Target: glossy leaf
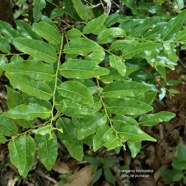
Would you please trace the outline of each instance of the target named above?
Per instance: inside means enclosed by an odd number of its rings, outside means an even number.
[[[148,86],[138,82],[132,81],[128,81],[124,80],[126,81],[116,81],[109,84],[104,87],[103,92],[104,97],[115,98],[120,98],[129,96],[132,97],[136,97],[138,95],[143,94],[151,89],[152,88]]]
[[[105,13],[100,16],[96,18],[89,21],[86,25],[83,30],[84,34],[88,34],[92,33],[95,34],[99,33],[99,32],[105,21],[107,17],[107,14]]]
[[[143,117],[142,118],[140,121],[140,125],[143,126],[153,126],[161,122],[167,122],[176,116],[174,113],[166,111],[162,111],[154,114],[148,114]]]
[[[4,38],[0,36],[0,51],[2,51],[4,53],[10,53],[11,52],[10,49],[10,45],[7,39]]]
[[[6,37],[7,41],[12,42],[13,40],[14,39],[19,36],[19,34],[17,30],[13,29],[13,27],[8,23],[0,20],[0,32],[4,37],[5,39]]]
[[[137,14],[136,3],[136,1],[130,0],[122,0],[122,3],[126,5],[127,7],[131,9],[134,14]]]
[[[118,71],[121,75],[122,76],[124,77],[126,73],[126,66],[124,62],[124,60],[121,60],[123,59],[119,56],[114,55],[110,55],[109,57],[110,61],[110,66]]]
[[[36,97],[40,99],[47,100],[51,99],[52,97],[52,91],[51,89],[45,82],[41,81],[34,80],[27,75],[21,74],[23,75],[17,75],[17,73],[11,72],[5,72],[6,76],[9,80],[14,88],[16,88],[24,92]]]
[[[133,158],[135,158],[137,154],[138,154],[141,149],[141,142],[139,142],[127,141],[127,144],[131,152],[132,159]]]
[[[5,117],[2,115],[0,115],[0,134],[6,136],[16,136],[18,133],[18,129],[12,119]]]
[[[76,11],[80,17],[81,19],[86,21],[92,18],[93,17],[94,17],[93,11],[92,8],[89,7],[83,4],[81,0],[72,0],[73,4],[74,7]]]
[[[77,132],[78,136],[78,140],[79,138],[80,140],[85,138],[90,135],[95,133],[97,129],[98,128],[104,125],[105,123],[106,125],[107,120],[106,116],[104,114],[96,112],[92,115],[86,117],[80,121],[79,125],[78,134]]]
[[[162,30],[160,34],[161,34],[161,38],[164,40],[168,40],[170,39],[179,31],[183,24],[186,18],[186,10],[183,10],[180,14],[170,20],[167,24]]]
[[[87,87],[81,83],[76,81],[67,81],[65,82],[60,84],[57,89],[59,94],[64,97],[73,100],[74,102],[78,102],[82,104],[92,104],[94,103],[93,96],[92,97],[91,93]]]
[[[67,54],[71,54],[79,56],[79,55],[84,56],[86,56],[85,60],[86,59],[90,59],[94,61],[98,64],[99,63],[105,58],[105,53],[102,47],[100,46],[95,42],[89,39],[81,38],[71,40],[68,44],[66,44],[64,48],[64,52]]]
[[[77,139],[77,131],[75,127],[71,121],[70,119],[66,118],[59,118],[56,124],[57,128],[64,130],[63,131],[62,135],[60,132],[58,135],[62,143],[65,145],[72,156],[73,157],[79,161],[81,161],[83,157],[83,146],[82,142]]]
[[[94,135],[93,142],[93,150],[96,151],[103,146],[104,146],[110,150],[120,146],[122,146],[122,144],[115,134],[112,128],[107,125],[102,125],[104,126],[99,127],[97,130],[96,134]]]
[[[102,106],[100,102],[95,102],[94,104],[90,105],[84,105],[74,102],[71,100],[69,100],[65,99],[61,101],[56,104],[56,107],[58,111],[62,112],[66,115],[69,116],[82,118],[80,117],[84,116],[91,115],[98,111],[99,109],[100,111],[101,106]]]
[[[126,35],[125,31],[121,28],[115,27],[111,27],[113,28],[109,28],[104,30],[100,32],[97,38],[97,42],[100,44],[111,43],[115,40],[113,39],[118,37],[121,38],[122,38],[126,36]]]
[[[38,150],[39,159],[49,172],[49,170],[51,170],[57,158],[58,150],[58,144],[57,139],[54,133],[53,132],[51,140],[49,137],[49,134],[43,135],[36,134],[35,137],[35,139]]]
[[[38,117],[44,119],[45,119],[49,118],[51,114],[50,110],[49,110],[46,108],[42,106],[35,104],[31,104],[27,105],[21,104],[23,105],[19,105],[11,109],[7,112],[4,114],[7,118],[8,117],[15,119],[24,119],[29,121],[34,119]]]
[[[138,126],[132,125],[128,125],[121,127],[119,133],[119,135],[122,139],[127,140],[134,142],[140,142],[145,140],[150,141],[156,142],[156,139],[150,136],[141,130]]]
[[[39,60],[46,61],[44,62],[52,63],[56,62],[57,58],[57,55],[54,47],[42,41],[30,39],[22,38],[16,38],[13,42],[14,46],[20,51],[30,55]]]
[[[129,46],[122,49],[122,54],[123,52],[124,59],[130,59],[134,56],[142,52],[145,52],[145,50],[147,54],[151,51],[161,46],[161,44],[160,43],[150,42],[146,42],[142,43],[138,43],[133,45],[129,45]]]
[[[120,99],[115,98],[111,98],[107,100],[106,101],[107,108],[109,112],[110,113],[111,113],[119,115],[125,114],[134,115],[138,115],[143,114],[152,110],[153,108],[149,105],[145,103],[140,101],[133,98],[118,98]]]
[[[43,38],[50,42],[51,43],[56,44],[60,44],[61,40],[61,36],[58,29],[54,25],[53,26],[51,22],[49,25],[49,23],[42,21],[44,22],[35,23],[33,24],[32,29],[39,35]]]
[[[17,76],[23,75],[27,75],[31,77],[33,79],[38,80],[42,80],[47,82],[50,81],[54,80],[54,75],[55,77],[54,71],[52,67],[39,61],[34,61],[29,60],[21,62],[10,63],[2,67],[6,72],[10,72]]]
[[[32,166],[34,160],[36,148],[35,145],[35,143],[32,137],[28,135],[23,135],[16,139],[14,141],[14,139],[9,142],[8,147],[10,155],[10,159],[12,163],[16,166],[19,172],[19,174],[25,178],[27,178],[26,177]]]
[[[72,59],[73,60],[68,60],[64,63],[61,65],[60,74],[65,77],[68,78],[85,79],[89,79],[89,78],[101,76],[105,75],[109,73],[109,70],[103,67],[98,66],[97,64],[92,61],[88,60],[84,60]]]
[[[28,23],[24,21],[18,20],[16,22],[17,29],[19,32],[21,37],[26,37],[28,39],[42,40],[41,37],[36,34],[32,29],[31,25]]]

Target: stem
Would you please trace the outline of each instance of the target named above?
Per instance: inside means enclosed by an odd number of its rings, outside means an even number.
[[[101,102],[103,106],[105,114],[109,122],[111,128],[114,132],[116,136],[121,143],[121,144],[123,144],[123,146],[124,149],[126,149],[125,144],[124,145],[123,143],[120,139],[120,136],[119,138],[118,133],[113,126],[112,120],[110,119],[107,109],[106,105],[103,100],[101,93],[100,92],[99,97]],[[96,78],[97,87],[100,89],[100,87],[99,80]]]
[[[59,52],[57,64],[57,67],[55,75],[54,87],[53,94],[53,100],[52,98],[53,103],[51,111],[51,116],[50,125],[51,129],[50,134],[51,137],[51,133],[53,126],[52,124],[53,122],[56,118],[54,115],[54,110],[56,102],[56,92],[57,88],[58,76],[60,65],[61,61],[60,61],[62,53],[63,45],[63,37],[64,37],[62,33],[60,47]]]

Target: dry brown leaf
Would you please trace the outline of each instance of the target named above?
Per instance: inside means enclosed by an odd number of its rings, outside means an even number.
[[[8,186],[15,186],[16,182],[17,182],[17,178],[13,178],[15,179],[9,179],[8,184]]]
[[[59,160],[57,160],[53,167],[53,170],[61,174],[69,173],[71,171],[68,165],[65,163]]]
[[[94,174],[92,172],[92,167],[93,166],[89,165],[83,168],[79,171],[71,176],[71,182],[63,185],[64,186],[88,186],[92,181]]]

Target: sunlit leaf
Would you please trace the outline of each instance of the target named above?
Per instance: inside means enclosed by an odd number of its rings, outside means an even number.
[[[44,22],[34,23],[32,27],[35,32],[42,37],[51,43],[56,44],[60,44],[61,40],[61,36],[58,29],[56,28],[58,27],[53,26],[53,25],[43,21]]]
[[[174,113],[166,111],[162,111],[154,114],[148,114],[143,117],[141,118],[143,119],[141,119],[139,124],[142,126],[153,126],[161,122],[167,122],[176,116]]]
[[[107,119],[105,115],[101,113],[97,113],[97,112],[92,115],[86,117],[80,121],[79,126],[80,124],[78,131],[78,139],[82,139],[87,137],[88,136],[95,133],[97,129],[98,128],[105,124],[107,121]]]
[[[15,119],[24,119],[29,121],[34,119],[38,117],[44,119],[46,119],[50,117],[51,111],[46,108],[42,106],[35,104],[31,104],[27,105],[21,104],[23,105],[19,105],[9,110],[9,111],[3,114],[7,117],[9,117]]]
[[[96,77],[105,75],[109,73],[109,70],[103,67],[98,66],[97,64],[90,60],[85,60],[71,59],[73,60],[68,60],[64,63],[61,65],[60,74],[65,77],[68,78],[86,79],[93,78],[91,77]]]
[[[67,81],[65,82],[60,84],[57,89],[58,89],[58,93],[62,96],[69,99],[73,100],[74,102],[78,102],[84,104],[92,104],[94,103],[93,96],[92,97],[91,93],[87,87],[81,83],[77,81]]]
[[[56,62],[57,58],[57,55],[54,47],[42,41],[30,39],[22,38],[21,37],[16,39],[13,42],[14,46],[20,51],[30,55],[37,59],[42,60],[49,63],[53,63]]]

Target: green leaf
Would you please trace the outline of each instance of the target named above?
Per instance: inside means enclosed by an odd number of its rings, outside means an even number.
[[[104,146],[110,150],[120,146],[122,146],[122,144],[119,139],[115,134],[112,128],[107,125],[102,125],[104,126],[100,126],[97,130],[96,134],[94,135],[93,142],[93,150],[96,151],[103,146]]]
[[[161,38],[164,40],[168,40],[172,38],[180,29],[185,21],[186,17],[186,10],[183,10],[180,14],[170,20],[166,25],[161,31],[160,34],[161,34]]]
[[[88,79],[94,77],[102,76],[108,74],[109,72],[109,70],[103,67],[98,66],[95,62],[88,60],[70,59],[72,60],[67,60],[66,62],[61,65],[60,74],[65,77],[68,78],[84,79]]]
[[[50,19],[52,20],[56,18],[57,17],[62,16],[64,14],[64,10],[58,7],[57,7],[53,9],[50,15]],[[66,7],[65,6],[65,8],[66,8]]]
[[[15,38],[19,36],[18,31],[14,29],[13,28],[9,23],[5,22],[0,20],[0,32],[8,42],[12,42]]]
[[[8,63],[8,60],[6,56],[2,55],[0,55],[0,76],[3,74],[4,70],[3,71],[3,66]]]
[[[134,81],[129,81],[125,80],[123,81],[115,81],[109,84],[104,87],[103,92],[104,97],[115,98],[121,98],[129,96],[132,97],[136,97],[138,95],[143,94],[151,89],[151,87]]]
[[[77,131],[75,127],[71,121],[70,119],[66,118],[59,118],[56,124],[57,128],[59,128],[63,130],[63,134],[59,133],[59,135],[58,135],[62,143],[66,146],[72,157],[73,157],[79,161],[81,161],[83,158],[83,146],[82,142],[77,139]]]
[[[21,20],[17,20],[16,22],[17,30],[18,30],[21,37],[26,37],[28,39],[42,40],[40,36],[39,36],[33,31],[31,26],[30,24],[26,22]]]
[[[33,11],[33,15],[35,22],[38,22],[41,18],[42,17],[41,10],[45,8],[46,6],[46,1],[44,0],[34,0],[33,3],[34,6]]]
[[[79,56],[79,55],[84,56],[85,56],[85,59],[90,59],[94,61],[98,64],[99,63],[105,58],[105,53],[103,48],[95,42],[89,39],[81,38],[77,38],[72,40],[66,44],[64,48],[64,52],[67,54],[71,54]]]
[[[13,73],[15,76],[26,75],[30,76],[33,79],[38,80],[42,80],[48,82],[53,81],[55,76],[54,71],[52,67],[40,61],[36,61],[28,60],[27,61],[10,63],[4,66],[3,67],[3,68],[5,71]]]
[[[89,21],[86,25],[83,30],[84,34],[88,34],[92,33],[95,34],[99,33],[100,29],[103,25],[108,15],[105,13],[100,16],[96,18]]]
[[[176,0],[177,4],[179,9],[183,9],[184,7],[184,0]]]
[[[176,116],[174,113],[166,111],[161,111],[161,112],[153,114],[148,114],[143,117],[141,118],[143,119],[141,119],[139,124],[142,126],[153,126],[157,124],[158,123],[163,122],[167,122]]]
[[[20,51],[30,55],[37,59],[44,61],[48,63],[52,63],[56,62],[57,58],[57,55],[54,47],[42,41],[30,39],[23,38],[19,37],[20,38],[16,38],[13,42],[14,46]]]
[[[12,119],[5,117],[2,115],[0,115],[0,134],[6,136],[16,136],[18,134],[18,130],[15,124]]]
[[[141,142],[139,142],[127,141],[127,144],[131,152],[132,159],[133,158],[135,158],[137,154],[138,154],[141,149]]]
[[[92,8],[89,7],[83,4],[81,0],[72,0],[73,4],[74,7],[76,11],[80,17],[81,19],[86,21],[92,18],[93,17],[94,17],[93,11]]]
[[[126,73],[126,66],[124,62],[120,56],[112,55],[109,56],[110,62],[110,66],[118,71],[121,75],[122,76],[124,77]]]
[[[126,141],[128,140],[134,142],[140,142],[145,140],[150,141],[156,142],[156,139],[150,136],[141,130],[138,126],[132,125],[128,125],[121,127],[119,132],[118,132],[120,137],[124,140]]]
[[[14,90],[7,86],[6,85],[7,95],[7,104],[9,109],[10,109],[17,106],[18,105],[23,104],[24,102],[23,96],[18,92]]]
[[[32,131],[36,134],[39,135],[44,135],[44,136],[50,133],[51,131],[51,126],[49,125],[45,125],[47,126],[42,126]]]
[[[125,31],[121,28],[115,27],[111,27],[113,28],[109,28],[104,30],[100,32],[97,38],[97,42],[100,44],[111,43],[115,40],[113,39],[118,37],[121,38],[122,38],[126,36],[126,35]]]
[[[34,160],[36,148],[35,145],[35,143],[32,137],[28,135],[23,135],[18,138],[19,139],[12,140],[9,142],[8,147],[10,155],[10,159],[12,163],[16,166],[19,172],[19,174],[25,178],[26,178],[27,175],[32,166]]]
[[[79,30],[77,28],[73,28],[68,31],[67,32],[67,36],[69,40],[71,40],[75,39],[80,38],[83,33]]]
[[[81,83],[76,81],[67,81],[65,82],[60,84],[57,88],[58,93],[62,96],[69,99],[73,100],[74,102],[78,102],[84,104],[93,104],[94,102],[93,95],[92,97],[91,93],[87,87]]]
[[[38,148],[38,152],[39,158],[42,163],[46,168],[48,171],[51,170],[57,158],[58,150],[58,144],[57,139],[55,134],[53,132],[51,140],[49,137],[49,134],[43,135],[36,134],[35,137],[36,144]]]
[[[60,44],[61,40],[61,36],[58,29],[53,25],[43,21],[44,22],[34,23],[32,27],[35,32],[42,37],[51,43],[56,44]]]
[[[38,117],[44,119],[45,119],[49,118],[51,114],[50,110],[49,110],[46,108],[42,106],[35,104],[31,104],[27,105],[21,104],[23,105],[19,105],[9,110],[8,112],[4,113],[5,117],[9,117],[15,119],[24,119],[29,121],[34,119]]]
[[[111,113],[119,115],[125,114],[134,115],[140,115],[150,111],[153,109],[151,106],[145,103],[140,101],[133,98],[111,98],[107,100],[106,101],[107,108],[109,112],[110,113]]]
[[[107,122],[107,119],[105,115],[101,113],[100,113],[97,112],[92,115],[86,117],[80,121],[78,130],[77,135],[78,133],[78,139],[80,139],[80,140],[85,138],[90,135],[95,133],[98,127],[102,126],[103,125]]]
[[[58,111],[63,112],[65,115],[75,117],[79,117],[80,119],[80,117],[94,114],[96,112],[101,109],[101,105],[102,106],[100,102],[95,102],[94,104],[90,105],[84,105],[74,102],[71,100],[69,100],[65,99],[61,101],[57,103],[56,102],[56,107]]]
[[[11,51],[10,45],[7,39],[1,36],[0,37],[0,51],[2,51],[2,52],[7,54],[11,52],[10,49]]]
[[[177,169],[181,170],[185,170],[186,168],[186,148],[182,146],[179,146],[177,152],[177,156],[173,158],[172,165],[174,167]]]
[[[110,169],[108,169],[104,168],[104,175],[106,180],[114,186],[115,186],[115,178]]]
[[[147,53],[146,54],[146,55],[150,54],[151,51],[161,46],[161,44],[160,43],[150,42],[145,42],[143,43],[131,44],[126,47],[122,49],[122,54],[123,52],[124,59],[130,59],[134,56],[135,56],[140,53],[143,52]]]
[[[117,130],[119,130],[118,127],[120,128],[121,126],[128,125],[134,125],[138,126],[138,122],[133,118],[131,117],[118,115],[118,116],[113,117],[112,120],[114,124],[114,128]]]
[[[8,78],[10,82],[13,87],[18,89],[24,92],[36,97],[40,99],[46,100],[50,100],[52,97],[52,91],[51,89],[45,82],[41,81],[34,80],[27,75],[22,74],[17,75],[17,73],[11,72],[6,72],[5,74],[7,78]]]

